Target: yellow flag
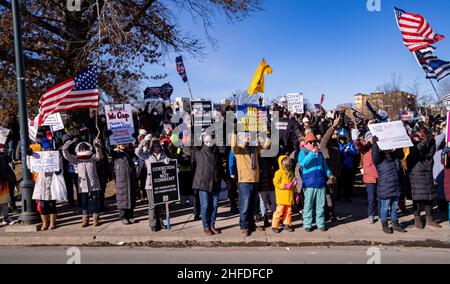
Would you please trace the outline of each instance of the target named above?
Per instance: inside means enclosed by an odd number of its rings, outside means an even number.
[[[255,73],[250,86],[248,90],[248,94],[251,95],[259,93],[265,93],[264,76],[268,74],[271,74],[273,70],[272,69],[265,61],[264,59],[263,59]]]

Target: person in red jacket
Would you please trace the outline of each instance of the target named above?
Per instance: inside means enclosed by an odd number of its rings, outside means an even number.
[[[368,219],[370,224],[375,224],[375,219],[377,199],[377,187],[378,173],[372,159],[372,140],[373,136],[370,131],[365,134],[364,138],[357,142],[355,146],[362,155],[362,161],[363,181],[366,185],[368,201]]]

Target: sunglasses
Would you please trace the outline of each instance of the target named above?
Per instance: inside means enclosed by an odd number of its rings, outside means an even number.
[[[307,143],[307,144],[311,144],[316,145],[318,144],[318,141],[310,141],[308,142]]]

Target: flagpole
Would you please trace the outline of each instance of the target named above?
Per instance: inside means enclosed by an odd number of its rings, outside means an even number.
[[[189,80],[188,79],[187,83],[190,95],[191,101],[193,101],[193,97],[190,84]]]
[[[97,62],[99,67],[100,65],[100,50],[102,45],[101,40],[102,40],[101,27],[101,19],[100,12],[99,1],[97,0],[96,1],[98,21],[98,29],[99,44],[97,52]],[[98,132],[95,140],[98,140],[100,135],[100,130],[98,124],[98,119],[99,105],[99,101],[95,112],[95,123],[97,131]],[[100,93],[99,95],[99,99],[100,101]]]

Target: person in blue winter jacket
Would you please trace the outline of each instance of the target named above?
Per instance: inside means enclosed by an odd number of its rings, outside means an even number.
[[[348,131],[345,129],[340,129],[338,132],[339,148],[341,155],[341,169],[340,182],[338,182],[340,188],[340,192],[343,191],[346,202],[351,202],[350,198],[352,191],[355,178],[354,163],[353,164],[354,157],[359,153],[355,146],[353,142],[349,138]]]
[[[337,182],[329,169],[322,153],[320,152],[317,138],[311,133],[307,133],[305,140],[305,147],[300,152],[298,156],[299,165],[302,169],[302,174],[303,190],[305,196],[303,218],[303,225],[306,232],[311,232],[313,221],[313,208],[316,207],[316,224],[318,229],[322,231],[326,231],[325,222],[325,215],[326,187],[327,183],[331,184]]]

